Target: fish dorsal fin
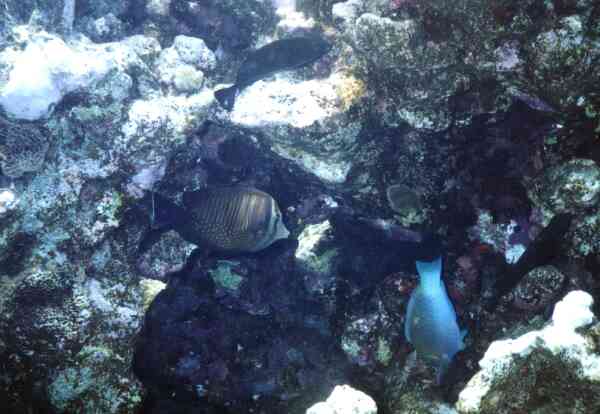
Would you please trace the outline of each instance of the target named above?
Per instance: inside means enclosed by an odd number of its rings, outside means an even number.
[[[439,289],[441,285],[441,279],[442,261],[441,256],[431,262],[416,261],[417,270],[420,276],[420,285],[425,292],[430,292]]]

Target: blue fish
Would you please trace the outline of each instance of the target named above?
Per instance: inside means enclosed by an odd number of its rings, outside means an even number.
[[[455,310],[447,294],[444,284],[441,279],[442,260],[440,256],[432,262],[416,261],[416,267],[421,279],[417,288],[413,291],[408,304],[405,322],[405,337],[415,348],[419,357],[437,365],[437,383],[439,384],[455,354],[464,348],[463,339],[466,331],[460,332],[458,325]]]

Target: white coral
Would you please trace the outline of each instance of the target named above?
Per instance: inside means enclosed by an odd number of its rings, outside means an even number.
[[[494,391],[494,386],[512,375],[520,375],[514,371],[517,361],[527,357],[534,352],[542,350],[548,351],[557,358],[561,360],[576,362],[581,368],[574,373],[582,380],[600,382],[600,356],[594,352],[588,340],[576,330],[586,326],[594,321],[594,316],[591,310],[593,299],[588,293],[581,291],[575,291],[567,294],[563,300],[556,304],[551,322],[544,328],[538,331],[533,331],[514,339],[496,341],[492,343],[479,363],[481,369],[469,382],[460,394],[457,406],[460,413],[478,413],[485,399],[490,398]]]

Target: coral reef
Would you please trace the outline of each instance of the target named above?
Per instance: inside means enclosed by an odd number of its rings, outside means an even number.
[[[377,408],[375,403],[372,398],[360,391],[354,389],[347,385],[344,385],[335,387],[325,402],[318,403],[308,409],[305,414],[377,414]]]
[[[460,395],[457,405],[459,413],[508,413],[518,411],[549,411],[560,412],[577,407],[585,412],[593,412],[598,409],[600,403],[596,397],[600,379],[600,365],[596,339],[599,324],[593,324],[595,318],[590,309],[593,299],[589,294],[581,291],[573,291],[556,304],[551,322],[541,330],[534,330],[515,338],[493,342],[479,364],[481,369],[469,382]]]
[[[597,412],[599,326],[593,314],[600,311],[600,103],[597,92],[600,55],[600,8],[596,1],[370,0],[173,0],[4,1],[0,7],[0,399],[6,413],[46,412],[159,413],[381,413]],[[174,231],[185,193],[232,185],[253,186],[275,197],[290,237],[256,253],[227,254],[189,243]],[[467,327],[466,348],[455,356],[443,383],[435,385],[433,370],[418,358],[405,337],[404,326],[409,299],[417,284],[415,260],[444,255],[442,278],[461,327]],[[213,93],[233,82],[254,49],[291,36],[316,36],[333,46],[327,54],[305,66],[270,74],[239,92],[232,112],[220,108]]]
[[[49,143],[40,131],[33,125],[19,124],[0,118],[0,165],[2,174],[11,177],[19,177],[28,172],[38,171],[41,167],[49,147]]]

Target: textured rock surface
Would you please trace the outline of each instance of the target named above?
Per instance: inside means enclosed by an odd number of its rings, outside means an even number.
[[[481,369],[469,382],[460,395],[457,406],[460,413],[508,413],[517,411],[536,412],[548,411],[559,412],[569,411],[575,406],[585,412],[595,412],[600,405],[600,401],[596,398],[600,384],[600,357],[597,347],[598,324],[591,310],[593,299],[589,294],[581,291],[573,291],[557,303],[550,323],[541,330],[531,332],[513,339],[509,339],[493,342],[479,364]],[[573,393],[573,388],[579,391]]]
[[[553,304],[564,287],[565,283],[565,276],[557,269],[553,266],[543,266],[534,269],[528,272],[515,288],[512,293],[511,298],[513,307],[520,310],[538,312],[545,310],[549,305]]]
[[[325,402],[321,402],[316,404],[307,410],[306,414],[377,414],[377,407],[374,400],[366,394],[347,385],[341,386],[336,386]]]
[[[182,269],[186,262],[187,258],[196,246],[184,240],[175,231],[169,231],[161,237],[159,241],[152,246],[138,258],[138,264],[137,268],[143,277],[153,279],[161,279],[170,273],[176,272]]]
[[[555,214],[560,212],[569,211],[573,212],[579,210],[589,207],[595,207],[600,200],[600,168],[594,161],[585,159],[574,159],[553,168],[546,172],[544,176],[537,182],[534,188],[539,189],[537,194],[532,192],[532,198],[542,205],[549,214]]]
[[[598,339],[597,327],[545,321],[549,310],[566,291],[585,290],[597,298],[600,287],[600,210],[598,65],[600,8],[594,1],[501,1],[325,0],[228,0],[76,1],[6,0],[0,6],[0,168],[0,397],[8,412],[124,412],[221,414],[226,411],[301,414],[341,383],[367,392],[384,412],[447,413],[473,375],[458,408],[483,412],[560,411],[568,402],[588,412],[598,411],[595,369]],[[222,256],[186,243],[170,229],[178,210],[153,199],[155,193],[180,206],[184,192],[240,183],[263,189],[276,197],[292,237],[257,254]],[[403,326],[407,302],[417,281],[413,262],[438,247],[428,245],[432,232],[441,239],[445,282],[462,326],[468,327],[467,348],[457,356],[441,389],[432,383],[433,373],[417,360],[404,338]],[[290,35],[320,35],[333,45],[331,52],[308,67],[274,74],[243,90],[230,114],[217,106],[212,92],[233,80],[251,49]],[[485,305],[512,262],[527,256],[542,258],[491,311]],[[540,232],[554,215],[565,212],[573,214],[570,231],[554,235],[552,254],[532,248]],[[589,315],[589,297],[580,293],[567,295],[568,313]],[[491,350],[477,374],[477,364],[492,342]],[[336,410],[324,401],[314,409]],[[499,334],[519,339],[503,343]]]
[[[237,99],[230,120],[238,126],[260,130],[276,152],[286,158],[296,161],[308,171],[312,172],[326,181],[339,183],[344,181],[352,164],[352,154],[360,129],[360,124],[352,121],[344,110],[360,98],[365,90],[348,83],[347,78],[340,75],[333,75],[325,79],[297,80],[285,74],[271,80],[259,81],[244,90]],[[351,94],[347,98],[342,94]]]
[[[55,105],[68,93],[78,89],[90,87],[102,79],[111,69],[115,68],[117,64],[114,58],[105,49],[96,47],[90,44],[81,43],[69,46],[62,39],[43,33],[31,35],[23,29],[15,35],[25,38],[20,39],[21,44],[25,43],[26,47],[22,50],[9,48],[4,50],[0,59],[3,65],[11,66],[7,81],[0,91],[0,104],[6,112],[15,117],[30,120],[35,120],[49,115]],[[36,67],[35,72],[31,75],[31,67]]]
[[[35,125],[20,124],[0,118],[0,166],[4,175],[11,177],[19,177],[26,173],[36,171],[41,168],[45,157],[49,147],[49,143],[47,139],[39,129]]]

